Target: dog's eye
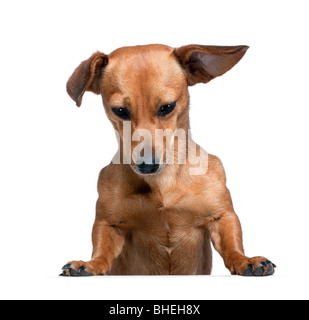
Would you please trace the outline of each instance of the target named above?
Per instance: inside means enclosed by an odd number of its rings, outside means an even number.
[[[162,106],[160,107],[158,115],[161,116],[165,116],[173,111],[176,106],[176,102],[172,103],[170,103]]]
[[[130,118],[130,113],[128,109],[126,108],[112,108],[112,110],[114,113],[115,114],[120,118],[125,120],[129,120]]]

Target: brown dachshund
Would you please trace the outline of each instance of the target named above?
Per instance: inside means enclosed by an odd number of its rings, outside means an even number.
[[[274,274],[275,264],[263,257],[250,258],[245,256],[242,241],[242,232],[239,220],[234,211],[229,191],[226,186],[226,176],[221,161],[215,156],[209,155],[192,141],[189,126],[189,98],[188,87],[200,83],[206,83],[228,71],[238,63],[247,51],[247,46],[226,47],[190,45],[174,49],[163,44],[120,48],[108,55],[98,52],[79,65],[67,83],[67,92],[77,105],[81,106],[83,95],[86,91],[101,94],[106,113],[116,132],[120,148],[111,164],[101,171],[98,184],[99,197],[96,209],[96,218],[92,232],[93,252],[91,261],[72,261],[63,266],[63,276],[120,275],[210,275],[212,267],[211,241],[224,260],[226,266],[233,275],[254,276],[266,276]]]

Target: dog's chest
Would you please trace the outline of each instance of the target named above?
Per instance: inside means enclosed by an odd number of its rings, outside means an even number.
[[[197,219],[199,214],[193,207],[193,202],[199,200],[190,194],[173,194],[172,192],[163,198],[150,195],[137,195],[131,198],[131,202],[127,202],[126,206],[122,205],[121,223],[116,224],[124,233],[126,237],[126,241],[124,253],[120,258],[127,263],[130,261],[130,272],[135,274],[137,271],[142,274],[195,274],[197,270],[205,241],[205,231],[197,225]]]
[[[175,192],[169,192],[168,194],[158,197],[153,197],[137,196],[138,200],[132,214],[127,215],[127,220],[130,226],[129,231],[137,242],[140,238],[143,243],[148,242],[147,239],[154,244],[153,245],[163,246],[168,253],[170,254],[177,245],[186,241],[193,241],[200,232],[198,226],[198,218],[200,215],[193,204],[199,200],[194,195]]]

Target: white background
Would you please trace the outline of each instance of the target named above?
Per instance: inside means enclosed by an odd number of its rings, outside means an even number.
[[[307,1],[229,1],[166,1],[103,1],[2,1],[0,7],[1,56],[0,63],[0,162],[0,260],[0,298],[5,299],[294,299],[309,298],[307,268],[309,262],[308,253],[308,159],[308,112],[309,30]],[[132,277],[58,278],[61,268],[70,259],[89,259],[91,254],[91,230],[94,219],[97,194],[96,187],[99,170],[110,162],[117,145],[112,128],[105,116],[100,97],[89,93],[85,94],[82,107],[78,109],[66,93],[66,81],[78,64],[97,50],[108,53],[121,46],[160,43],[176,47],[192,43],[219,45],[249,45],[250,49],[241,62],[226,75],[206,85],[191,87],[191,126],[195,140],[209,152],[220,156],[225,167],[236,211],[242,223],[246,253],[250,256],[264,255],[278,265],[276,276],[268,278],[252,278],[230,277],[219,254],[215,253],[212,277]]]

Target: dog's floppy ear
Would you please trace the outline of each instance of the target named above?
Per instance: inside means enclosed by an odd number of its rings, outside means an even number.
[[[100,52],[95,52],[89,59],[82,62],[76,69],[72,75],[69,79],[67,83],[67,91],[71,98],[75,101],[79,108],[82,102],[83,95],[86,91],[90,91],[99,94],[100,92],[100,80],[103,70],[104,66],[106,66],[108,62],[108,57],[104,54]]]
[[[185,71],[187,77],[188,85],[194,85],[197,83],[206,83],[217,77],[222,75],[228,71],[238,63],[249,48],[248,46],[236,46],[232,47],[192,45],[188,45],[175,49],[173,53],[176,57]]]

